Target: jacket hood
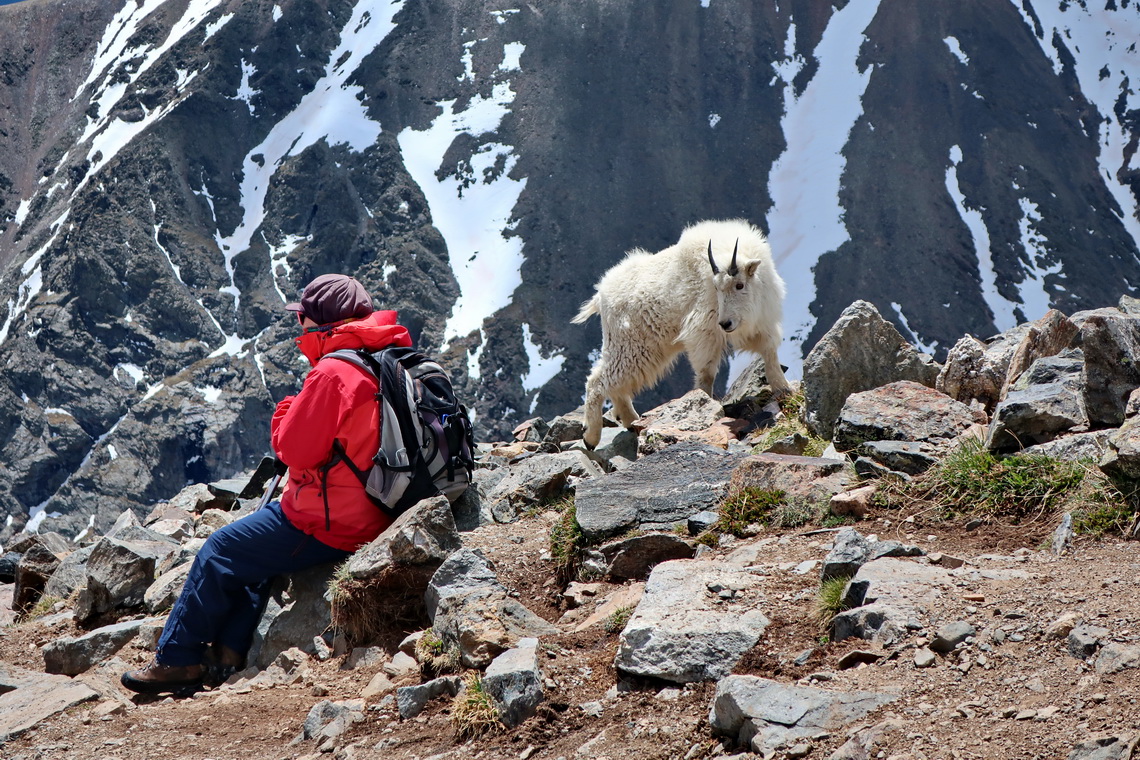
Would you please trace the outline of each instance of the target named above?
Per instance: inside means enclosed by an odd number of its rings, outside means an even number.
[[[392,310],[379,310],[364,318],[336,323],[315,328],[295,339],[295,343],[312,365],[329,353],[339,350],[364,348],[373,351],[389,346],[411,347],[412,343],[408,330],[397,322],[397,312]]]

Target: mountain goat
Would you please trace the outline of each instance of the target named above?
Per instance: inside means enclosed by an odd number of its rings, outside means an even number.
[[[583,441],[592,449],[600,441],[603,401],[608,397],[621,424],[627,428],[639,417],[632,405],[633,396],[642,389],[657,383],[684,351],[695,373],[695,386],[711,395],[716,372],[728,345],[761,355],[767,379],[778,397],[791,391],[777,358],[785,284],[775,271],[768,243],[759,230],[745,220],[701,221],[686,228],[677,243],[655,254],[636,248],[600,278],[594,296],[584,303],[572,323],[584,323],[591,315],[600,314],[603,337],[601,353],[586,382],[585,410],[587,426]]]

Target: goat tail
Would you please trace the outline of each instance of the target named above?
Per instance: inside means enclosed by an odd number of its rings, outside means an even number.
[[[577,315],[571,319],[571,323],[578,324],[584,323],[592,316],[599,313],[599,299],[596,294],[590,299],[583,303]]]

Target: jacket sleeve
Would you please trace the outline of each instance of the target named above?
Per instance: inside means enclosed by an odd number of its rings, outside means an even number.
[[[332,451],[333,442],[347,411],[343,406],[344,395],[341,381],[335,376],[315,367],[307,377],[300,393],[283,399],[276,407],[271,424],[271,444],[278,458],[291,468],[313,469],[327,461]]]

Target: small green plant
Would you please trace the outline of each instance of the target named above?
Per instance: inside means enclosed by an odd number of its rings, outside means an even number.
[[[603,628],[609,633],[615,633],[623,630],[634,612],[634,606],[622,606],[617,609],[606,618],[603,622]]]
[[[695,543],[699,545],[704,545],[714,549],[719,546],[720,534],[713,528],[705,531],[698,535],[695,540]]]
[[[770,449],[777,441],[800,434],[805,440],[804,456],[819,457],[827,447],[828,441],[811,434],[803,420],[805,401],[804,391],[801,386],[796,391],[780,400],[781,414],[773,426],[765,429],[753,447],[753,452],[760,453]]]
[[[712,529],[722,533],[728,533],[741,538],[748,534],[750,525],[768,525],[771,521],[771,516],[774,509],[785,503],[785,492],[780,490],[771,490],[754,487],[744,487],[729,494],[719,506],[719,519]]]
[[[438,675],[451,672],[457,672],[460,668],[460,652],[458,646],[454,644],[448,645],[435,633],[434,629],[427,629],[416,642],[415,649],[416,658],[425,672],[432,675]]]
[[[466,676],[464,682],[465,688],[455,697],[451,717],[457,741],[464,741],[478,738],[501,729],[500,711],[493,698],[484,688],[479,673],[473,672]]]
[[[986,449],[981,441],[972,441],[957,447],[922,477],[909,483],[885,485],[876,496],[876,501],[888,506],[905,506],[922,502],[940,510],[947,517],[963,514],[976,514],[1011,518],[1017,521],[1049,515],[1063,508],[1071,508],[1091,496],[1083,487],[1091,468],[1085,463],[1060,460],[1045,456],[1020,454],[1002,458]]]
[[[828,503],[814,503],[804,499],[791,499],[773,506],[770,517],[770,526],[778,528],[797,528],[809,523],[822,521],[828,509]]]
[[[526,508],[522,513],[522,517],[529,519],[551,510],[561,513],[566,509],[568,504],[573,502],[573,495],[568,495],[563,492],[558,493],[544,498]]]
[[[848,582],[849,577],[838,577],[825,580],[821,582],[813,611],[813,617],[820,628],[826,628],[837,614],[845,609],[843,601],[844,592]]]
[[[41,618],[51,613],[56,604],[63,601],[61,598],[44,594],[28,611],[21,616],[20,622],[27,622]]]
[[[572,497],[563,501],[558,522],[552,527],[550,538],[550,550],[556,574],[563,584],[575,579],[587,544],[586,540],[576,519],[576,509]]]

